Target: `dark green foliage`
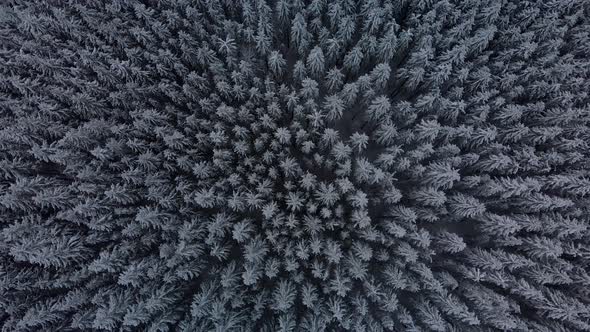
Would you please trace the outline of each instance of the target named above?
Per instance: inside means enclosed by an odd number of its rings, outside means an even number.
[[[400,0],[195,0],[32,1],[10,0],[0,6],[0,331],[484,331],[590,331],[590,21],[588,1]]]

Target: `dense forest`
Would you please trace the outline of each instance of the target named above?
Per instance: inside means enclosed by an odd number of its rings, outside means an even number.
[[[0,331],[197,331],[232,332],[345,331],[366,332],[405,331],[471,332],[502,331],[561,332],[590,330],[590,2],[582,0],[107,0],[6,0],[0,6]]]

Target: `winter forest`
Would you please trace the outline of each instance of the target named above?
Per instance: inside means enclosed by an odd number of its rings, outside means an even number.
[[[590,3],[586,0],[73,0],[5,0],[0,6],[0,331],[320,332],[341,331],[366,332],[407,331],[466,332],[518,331],[547,332],[590,331]]]

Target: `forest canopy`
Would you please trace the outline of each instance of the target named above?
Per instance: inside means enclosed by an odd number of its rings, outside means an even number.
[[[590,2],[583,0],[193,0],[32,1],[10,0],[0,3],[0,331],[205,331],[226,332],[353,331],[357,332],[418,331],[456,332],[515,331],[548,332],[590,331]]]

